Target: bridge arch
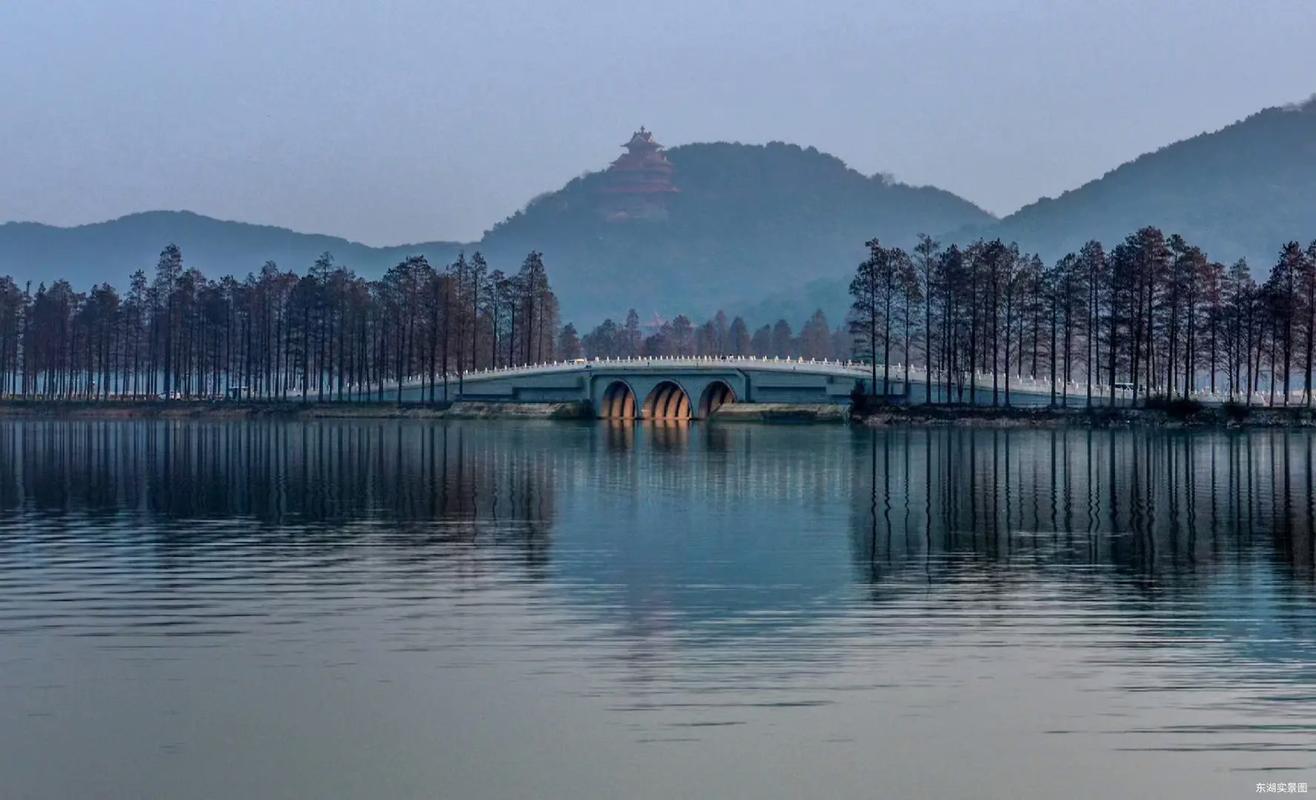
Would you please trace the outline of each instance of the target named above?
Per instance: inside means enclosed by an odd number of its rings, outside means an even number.
[[[654,420],[689,420],[692,415],[691,401],[689,395],[680,384],[671,380],[665,380],[658,383],[646,398],[643,409],[643,418]]]
[[[725,380],[717,379],[708,383],[701,396],[698,408],[698,417],[706,419],[724,404],[737,402],[737,397],[735,391]]]
[[[618,379],[611,382],[605,390],[599,416],[608,419],[636,419],[638,415],[636,394],[630,385],[626,381]]]

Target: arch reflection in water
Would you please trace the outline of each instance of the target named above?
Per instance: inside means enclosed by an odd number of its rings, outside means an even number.
[[[631,420],[626,420],[615,418],[605,418],[601,424],[603,429],[605,446],[611,451],[624,452],[631,451],[635,447],[636,427]]]
[[[658,419],[643,427],[643,433],[655,450],[667,452],[677,452],[686,450],[689,446],[692,434],[692,427],[688,418],[683,419]]]

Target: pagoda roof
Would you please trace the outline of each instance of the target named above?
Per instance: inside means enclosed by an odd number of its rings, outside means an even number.
[[[661,146],[654,138],[652,133],[641,126],[639,130],[634,132],[630,140],[621,146],[629,148],[636,147],[650,147],[657,148]]]

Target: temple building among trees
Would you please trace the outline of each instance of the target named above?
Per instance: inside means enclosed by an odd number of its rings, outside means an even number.
[[[604,180],[601,190],[600,209],[606,219],[616,221],[635,219],[662,219],[666,217],[668,199],[678,191],[672,180],[674,169],[653,134],[642,126],[623,147],[628,151],[613,162],[604,174]]]

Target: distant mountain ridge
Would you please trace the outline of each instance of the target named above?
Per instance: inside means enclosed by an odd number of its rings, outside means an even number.
[[[0,273],[35,281],[69,278],[80,289],[105,280],[121,286],[135,268],[151,269],[161,248],[171,241],[181,246],[186,263],[212,275],[246,275],[271,259],[284,268],[305,269],[324,250],[366,276],[377,276],[407,256],[421,253],[437,264],[452,260],[460,249],[481,249],[494,267],[515,271],[529,250],[542,250],[566,318],[588,323],[635,307],[645,314],[711,314],[717,307],[753,302],[772,291],[845,269],[862,254],[864,241],[875,235],[909,246],[919,231],[955,228],[992,221],[991,215],[949,192],[929,187],[913,187],[858,173],[833,156],[788,144],[752,145],[717,143],[684,145],[667,150],[678,189],[662,219],[611,219],[599,209],[607,171],[590,172],[555,191],[543,194],[473,243],[431,242],[379,248],[329,236],[299,233],[281,228],[217,220],[190,212],[145,212],[102,223],[66,228],[30,223],[0,224]]]
[[[1006,217],[990,229],[990,235],[1019,242],[1022,247],[1052,260],[1076,249],[1092,238],[1111,244],[1141,226],[1153,225],[1184,236],[1216,259],[1228,262],[1246,257],[1254,269],[1266,269],[1287,240],[1316,238],[1316,99],[1303,104],[1265,109],[1219,130],[1194,136],[1141,156],[1057,198],[1043,198]]]
[[[1141,156],[1057,198],[1043,198],[996,222],[954,230],[928,231],[945,243],[964,243],[980,237],[1017,242],[1022,250],[1037,253],[1050,263],[1095,238],[1110,247],[1146,224],[1181,236],[1204,250],[1210,258],[1228,264],[1244,257],[1258,277],[1266,273],[1287,241],[1316,239],[1316,98],[1299,104],[1265,109],[1219,130],[1194,136]],[[743,311],[756,319],[785,314],[787,319],[802,318],[807,306],[820,306],[831,315],[845,313],[848,276],[841,274],[770,295]]]
[[[107,281],[121,286],[135,269],[153,270],[160,250],[172,241],[180,246],[188,266],[197,266],[209,275],[256,273],[266,261],[272,260],[284,268],[305,269],[324,251],[333,253],[338,261],[375,275],[410,254],[421,253],[441,261],[453,257],[461,247],[459,243],[435,242],[379,248],[328,235],[300,233],[279,227],[216,219],[188,211],[152,211],[133,214],[109,221],[72,227],[60,227],[30,222],[0,223],[0,273],[36,283],[65,277],[81,288]]]
[[[459,250],[481,249],[494,267],[514,271],[529,250],[542,250],[566,318],[586,326],[634,307],[646,318],[653,314],[705,316],[722,307],[761,322],[783,315],[794,323],[821,306],[837,324],[846,307],[845,285],[869,237],[909,248],[921,232],[948,242],[998,236],[1052,261],[1094,237],[1110,245],[1147,223],[1180,234],[1222,262],[1246,256],[1257,270],[1265,269],[1284,241],[1316,238],[1316,102],[1265,110],[1229,126],[1160,148],[1054,199],[1044,198],[1001,220],[950,192],[862,175],[834,156],[794,145],[687,144],[665,150],[677,191],[664,196],[662,215],[624,220],[600,211],[609,173],[592,171],[530,201],[524,209],[493,226],[477,243],[440,241],[376,248],[341,238],[216,219],[189,212],[149,211],[102,223],[66,228],[30,223],[0,224],[0,273],[35,282],[66,277],[81,289],[106,280],[122,286],[133,269],[151,269],[165,243],[179,243],[187,263],[213,275],[246,275],[271,259],[286,269],[306,269],[322,251],[371,278],[410,255],[422,254],[439,264],[451,261]]]
[[[943,189],[910,186],[860,174],[835,157],[808,148],[776,142],[765,145],[716,144],[675,146],[665,152],[674,166],[676,187],[664,217],[619,220],[600,212],[600,196],[609,172],[593,171],[535,199],[474,242],[428,242],[377,248],[340,238],[221,220],[190,212],[146,212],[70,229],[21,221],[0,226],[0,273],[34,281],[67,278],[81,289],[103,281],[121,285],[136,268],[150,270],[165,243],[177,242],[187,263],[211,275],[245,275],[267,261],[302,271],[324,250],[365,276],[377,276],[409,255],[422,254],[435,263],[450,262],[460,250],[482,250],[493,266],[515,271],[529,250],[542,250],[566,317],[587,323],[637,307],[643,314],[711,313],[721,306],[750,303],[773,291],[844,270],[862,254],[865,239],[878,236],[911,246],[919,230],[942,230],[991,221],[992,215]]]
[[[598,207],[608,173],[589,173],[538,199],[488,232],[479,246],[496,261],[507,262],[532,246],[543,251],[565,307],[617,317],[633,305],[645,315],[656,312],[704,315],[725,307],[756,301],[773,290],[800,285],[813,278],[848,272],[864,251],[864,241],[875,236],[911,247],[921,230],[938,231],[992,222],[993,216],[954,194],[932,187],[916,187],[860,174],[835,157],[813,149],[780,143],[761,145],[716,143],[683,145],[667,150],[679,191],[668,198],[666,218],[608,221]]]

